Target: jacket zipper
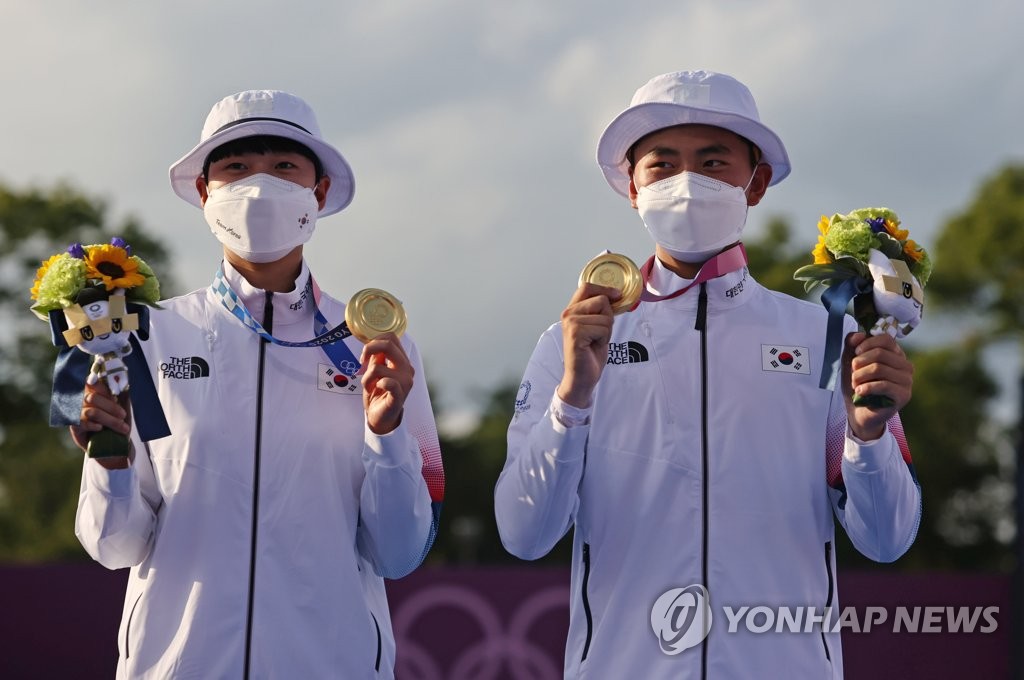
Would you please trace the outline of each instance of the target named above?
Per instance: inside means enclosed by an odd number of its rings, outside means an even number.
[[[834,592],[834,579],[831,566],[832,541],[825,542],[825,563],[828,580],[828,588],[825,606],[828,611],[831,607],[833,602]],[[822,643],[824,648],[826,659],[831,663],[831,657],[825,634],[825,626],[828,625],[824,623],[821,632]]]
[[[593,621],[588,592],[588,586],[591,566],[590,555],[590,547],[588,543],[584,542],[582,546],[583,574],[581,591],[582,601],[586,622],[586,637],[581,659],[581,663],[587,659],[592,638]]]
[[[700,334],[701,368],[701,441],[702,469],[702,582],[705,589],[710,590],[708,581],[709,563],[708,565],[709,527],[708,514],[709,506],[708,437],[708,403],[707,320],[707,283],[700,284],[695,328]],[[701,678],[707,680],[708,641],[706,636],[702,642],[702,653]]]
[[[267,339],[260,338],[256,410],[252,509],[250,556],[244,664],[244,678],[249,678],[251,663],[256,558],[257,554],[257,540],[261,458],[262,412],[264,385],[264,374]],[[267,290],[265,297],[263,326],[268,333],[272,333],[273,312],[272,299],[273,293]]]
[[[145,592],[140,592],[134,603],[130,612],[126,626],[124,642],[125,657],[126,661],[130,655],[129,643],[130,629],[133,618],[137,607],[144,593]]]
[[[375,627],[377,642],[376,660],[374,668],[376,672],[379,672],[382,655],[382,637],[379,623],[371,610],[371,615]]]

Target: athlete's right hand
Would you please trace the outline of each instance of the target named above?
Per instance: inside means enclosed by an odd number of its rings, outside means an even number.
[[[106,428],[128,436],[131,430],[131,421],[129,403],[127,399],[127,393],[123,393],[123,403],[111,393],[105,381],[101,379],[94,385],[86,384],[84,394],[80,425],[71,425],[70,430],[73,441],[81,450],[86,451],[90,437],[94,433]],[[129,461],[128,457],[121,457],[98,458],[92,459],[109,469],[127,468]]]
[[[610,305],[622,296],[619,290],[590,283],[583,283],[576,291],[561,315],[565,367],[562,380],[557,389],[557,394],[562,401],[577,408],[588,408],[591,404],[591,396],[608,358],[608,345],[611,335],[614,316]]]

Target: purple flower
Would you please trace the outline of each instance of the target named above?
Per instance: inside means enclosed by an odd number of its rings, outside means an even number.
[[[869,218],[865,220],[869,225],[873,233],[887,233],[885,225],[885,219],[880,217],[875,218]]]
[[[132,256],[132,252],[131,248],[123,238],[119,237],[113,237],[111,240],[111,245],[122,248],[127,252],[128,256]]]
[[[72,257],[78,259],[85,259],[86,253],[84,248],[81,243],[77,242],[72,244],[67,248],[66,252]]]

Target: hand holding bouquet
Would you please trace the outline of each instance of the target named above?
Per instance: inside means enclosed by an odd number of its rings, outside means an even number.
[[[886,333],[896,338],[903,338],[919,324],[923,313],[924,298],[923,289],[932,273],[932,262],[927,252],[909,237],[909,231],[900,228],[900,220],[893,211],[885,208],[862,208],[845,215],[822,216],[818,226],[820,234],[813,252],[814,263],[800,268],[794,274],[794,278],[805,281],[805,289],[809,292],[818,286],[826,287],[821,299],[829,312],[828,336],[821,384],[823,388],[833,388],[842,346],[842,318],[852,299],[854,317],[864,332],[874,335]],[[885,404],[868,399],[854,398],[857,405],[876,406]]]
[[[110,244],[83,245],[78,243],[46,260],[38,270],[31,292],[33,313],[50,322],[55,344],[69,351],[76,348],[94,357],[86,381],[91,385],[103,378],[112,394],[118,396],[129,391],[128,369],[125,361],[134,349],[133,331],[146,332],[146,323],[140,323],[138,304],[156,307],[159,296],[159,284],[151,268],[140,258],[131,253],[131,248],[121,238],[114,238]],[[89,445],[89,455],[95,457],[127,455],[129,444],[125,436],[106,430],[94,435]],[[64,362],[59,356],[55,379],[54,401],[73,401],[72,396],[57,394],[64,389],[83,389],[83,384],[63,384],[59,372],[75,362]],[[72,405],[52,424],[77,424],[78,416]],[[147,399],[155,398],[155,391],[147,372]]]

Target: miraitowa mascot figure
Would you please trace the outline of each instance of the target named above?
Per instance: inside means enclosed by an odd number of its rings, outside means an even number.
[[[130,354],[132,350],[129,340],[130,332],[138,330],[138,315],[126,313],[123,289],[110,294],[101,286],[84,288],[76,297],[75,304],[62,310],[69,329],[62,332],[68,347],[76,347],[94,356],[87,383],[93,385],[103,378],[114,396],[119,396],[129,388],[128,373],[122,358]]]
[[[129,398],[135,414],[135,423],[143,440],[155,439],[170,434],[137,336],[148,337],[148,306],[157,307],[159,284],[150,267],[119,237],[109,243],[85,246],[77,243],[44,262],[38,271],[31,292],[34,313],[50,323],[53,343],[60,348],[55,367],[50,422],[53,427],[78,424],[80,416],[84,386],[104,379],[113,396]],[[127,456],[131,447],[127,436],[106,429],[91,436],[87,452],[90,457]],[[129,368],[137,386],[129,392]]]

